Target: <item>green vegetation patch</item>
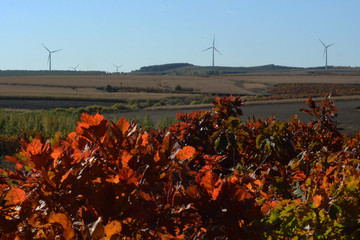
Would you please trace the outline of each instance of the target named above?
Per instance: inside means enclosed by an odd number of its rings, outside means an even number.
[[[46,110],[38,111],[31,111],[21,112],[7,111],[0,109],[0,135],[11,136],[17,135],[32,136],[38,135],[41,131],[46,138],[50,138],[52,136],[57,132],[61,132],[67,134],[71,132],[74,128],[76,126],[75,121],[78,121],[80,118],[80,114],[74,111],[73,112],[67,111],[44,111]]]

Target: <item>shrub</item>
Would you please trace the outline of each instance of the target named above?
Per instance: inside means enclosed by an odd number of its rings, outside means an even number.
[[[195,105],[200,104],[200,102],[195,100],[196,101],[193,101],[189,104],[191,105]]]
[[[201,101],[202,104],[207,104],[212,102],[214,98],[213,96],[204,96]]]
[[[7,161],[16,163],[15,171],[0,170],[0,238],[5,239],[102,239],[285,239],[357,239],[359,235],[360,201],[360,174],[358,170],[360,155],[360,133],[350,139],[338,132],[334,116],[336,109],[327,97],[317,105],[310,97],[307,101],[309,109],[302,110],[315,117],[309,124],[302,123],[295,117],[287,122],[276,121],[274,117],[259,119],[253,118],[243,123],[238,116],[242,114],[243,101],[238,97],[215,98],[213,110],[178,114],[179,121],[166,130],[144,131],[123,118],[113,124],[101,115],[82,114],[81,119],[74,131],[63,141],[56,136],[49,141],[39,135],[32,142],[22,141],[22,152],[15,157],[7,157]]]
[[[108,85],[105,86],[104,90],[108,92],[113,92],[117,90],[112,86],[108,84]]]
[[[181,91],[184,89],[180,86],[182,85],[176,85],[174,88],[175,91]]]
[[[162,100],[161,100],[152,106],[155,106],[153,107],[161,106],[165,105],[165,102]]]
[[[111,108],[113,111],[122,110],[128,109],[128,106],[125,105],[121,103],[116,103],[118,104],[114,104]]]

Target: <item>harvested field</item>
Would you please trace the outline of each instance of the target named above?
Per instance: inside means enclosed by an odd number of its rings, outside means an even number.
[[[351,84],[360,85],[360,75],[298,75],[290,74],[288,75],[234,75],[212,76],[176,76],[164,75],[160,76],[154,75],[43,75],[35,76],[31,75],[21,76],[0,76],[0,106],[4,108],[13,108],[11,105],[16,105],[17,103],[10,104],[9,100],[19,99],[24,100],[67,100],[63,107],[74,106],[83,106],[86,102],[79,103],[78,101],[114,102],[112,103],[134,100],[160,100],[167,99],[173,106],[177,101],[189,103],[198,99],[200,95],[231,94],[260,98],[263,96],[268,96],[268,100],[277,99],[300,97],[304,97],[309,93],[292,93],[282,97],[278,95],[274,95],[269,91],[280,84],[295,84],[299,83],[316,84],[324,84],[325,90],[327,84],[337,84],[340,89],[342,85]],[[105,91],[107,85],[112,89],[116,91]],[[175,91],[175,86],[181,86],[181,91]],[[46,109],[51,107],[51,104],[46,104]],[[40,108],[34,105],[31,109]],[[343,91],[342,95],[350,95]],[[25,107],[18,106],[14,108],[24,108]],[[57,102],[55,106],[62,105]],[[74,101],[72,106],[70,100]]]
[[[0,76],[0,97],[17,97],[26,96],[28,97],[32,95],[37,97],[42,95],[49,96],[81,98],[87,97],[90,98],[118,99],[123,98],[140,98],[144,99],[151,98],[163,98],[170,95],[156,94],[152,94],[146,91],[146,89],[154,89],[165,90],[171,94],[200,93],[254,95],[266,93],[266,90],[274,85],[282,83],[319,83],[326,84],[330,83],[345,84],[360,84],[360,76],[356,75],[248,75],[226,76],[158,76],[136,75],[49,75],[45,76]],[[99,89],[104,89],[106,85],[110,85],[118,89],[125,88],[142,88],[140,94],[112,93],[105,92]],[[183,89],[186,89],[181,93],[173,91],[178,84]]]
[[[44,86],[25,86],[19,85],[15,86],[7,85],[0,85],[0,98],[28,98],[57,99],[92,100],[126,100],[137,99],[141,100],[152,99],[162,99],[167,98],[172,96],[165,93],[129,92],[108,92],[94,88],[87,87],[79,88],[54,87]],[[189,94],[183,93],[179,93],[175,95],[178,97],[189,97]],[[190,96],[192,97],[195,95],[191,94]]]

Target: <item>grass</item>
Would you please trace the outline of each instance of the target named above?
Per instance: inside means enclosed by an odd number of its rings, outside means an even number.
[[[76,121],[80,121],[80,117],[83,112],[93,113],[99,110],[104,111],[117,111],[120,109],[134,109],[137,103],[133,101],[133,105],[116,104],[111,107],[107,107],[96,105],[80,108],[71,108],[65,109],[59,108],[51,110],[44,110],[26,111],[22,112],[16,111],[8,111],[0,108],[0,167],[14,167],[5,161],[5,155],[13,155],[20,151],[19,139],[24,138],[30,140],[39,134],[42,133],[46,139],[50,139],[60,132],[61,133],[60,137],[65,137],[76,128]],[[167,128],[178,120],[174,117],[171,117],[166,115],[161,118],[155,123],[149,114],[143,117],[137,116],[127,121],[135,121],[138,125],[138,127],[144,130],[150,130],[155,128],[160,129]],[[116,122],[118,119],[113,118],[112,121]]]
[[[2,109],[0,111],[0,135],[7,136],[17,136],[15,135],[33,136],[37,135],[41,132],[47,138],[51,138],[55,133],[59,131],[65,134],[69,133],[74,130],[76,120],[77,122],[80,118],[80,113],[73,111],[74,112],[66,111],[62,112],[58,111],[30,111],[20,112],[6,111]]]
[[[75,112],[38,111],[33,111],[17,112],[0,109],[0,167],[11,167],[12,165],[4,161],[4,155],[13,155],[20,150],[20,146],[19,141],[21,138],[30,139],[42,133],[46,139],[51,139],[57,132],[61,132],[63,137],[74,130],[76,125],[75,121],[80,121],[80,114]]]
[[[170,127],[170,126],[178,121],[177,118],[166,115],[163,116],[155,123],[149,114],[144,115],[146,116],[135,116],[137,117],[126,119],[129,121],[133,121],[137,123],[139,128],[143,129],[144,130],[150,130],[157,129],[161,130],[162,129],[166,129]]]

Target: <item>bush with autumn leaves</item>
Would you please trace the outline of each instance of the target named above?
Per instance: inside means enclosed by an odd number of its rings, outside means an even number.
[[[99,114],[93,115],[83,114],[74,132],[62,141],[57,133],[53,139],[47,140],[40,135],[30,142],[22,141],[22,152],[14,156],[8,156],[7,160],[16,164],[15,171],[0,169],[0,239],[231,239],[358,239],[360,235],[360,133],[350,138],[343,135],[336,127],[335,115],[337,110],[328,96],[317,105],[310,97],[307,101],[309,108],[303,110],[314,117],[313,121],[304,124],[294,116],[289,122],[279,122],[275,118],[239,120],[244,102],[239,97],[217,98],[211,111],[201,111],[178,115],[179,122],[165,130],[143,131],[134,122],[130,123],[123,118],[115,124]]]

